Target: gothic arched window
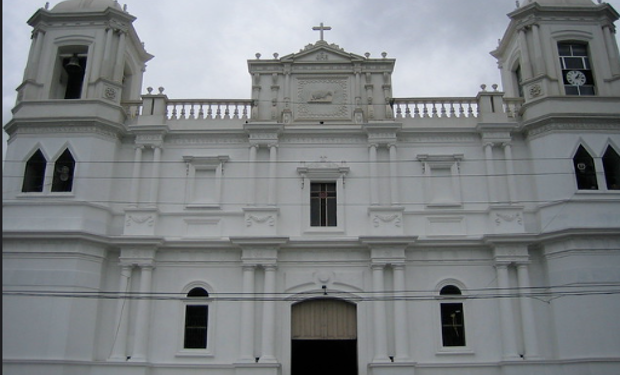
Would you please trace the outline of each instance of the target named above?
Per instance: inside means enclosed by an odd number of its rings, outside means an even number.
[[[457,287],[453,285],[447,285],[442,288],[439,293],[441,298],[440,309],[442,337],[442,345],[446,347],[466,346],[465,335],[465,326],[464,313],[461,290]]]
[[[183,349],[207,349],[208,317],[209,310],[208,301],[209,293],[203,288],[199,287],[195,287],[188,292],[185,308],[184,343]]]
[[[602,158],[607,187],[608,190],[620,190],[620,157],[616,151],[610,145],[606,151]]]
[[[586,149],[581,145],[580,145],[573,159],[575,173],[578,190],[597,190],[598,186],[594,161]]]
[[[75,167],[75,161],[70,151],[67,148],[56,161],[54,167],[54,171],[51,192],[68,192],[72,191],[74,171]]]
[[[22,192],[42,192],[44,184],[46,166],[47,162],[41,151],[37,150],[28,160],[25,167],[23,183],[22,188]]]

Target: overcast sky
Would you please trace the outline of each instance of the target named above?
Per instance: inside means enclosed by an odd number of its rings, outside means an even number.
[[[297,52],[306,45],[317,41],[320,35],[311,29],[322,22],[333,29],[325,32],[325,41],[337,44],[348,52],[362,55],[368,51],[372,57],[380,57],[382,52],[397,60],[392,80],[394,97],[475,96],[481,84],[501,84],[496,62],[489,52],[496,47],[509,22],[507,14],[515,9],[515,0],[225,0],[120,0],[120,4],[127,4],[127,10],[137,18],[134,25],[148,52],[155,56],[148,64],[144,78],[143,93],[148,86],[163,87],[169,98],[250,98],[251,82],[246,63],[258,52],[265,58],[271,58],[276,51],[281,56]],[[3,40],[3,125],[10,121],[10,110],[15,104],[16,88],[21,82],[30,44],[31,28],[25,23],[37,9],[45,5],[45,0],[2,0]],[[620,11],[620,0],[607,0],[610,4]],[[59,2],[50,0],[50,9]]]

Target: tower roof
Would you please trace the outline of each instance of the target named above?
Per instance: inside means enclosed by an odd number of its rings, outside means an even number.
[[[118,9],[122,9],[120,5],[117,1],[113,0],[66,0],[53,7],[51,11],[60,13],[73,12],[83,12],[102,11],[110,7]]]
[[[542,5],[551,5],[564,6],[568,5],[568,6],[572,5],[579,6],[590,6],[595,5],[592,0],[528,0],[522,5],[525,5],[536,2]]]

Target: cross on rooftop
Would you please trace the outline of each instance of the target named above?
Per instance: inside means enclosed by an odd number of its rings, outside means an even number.
[[[320,40],[323,41],[324,39],[324,31],[327,30],[331,30],[331,27],[327,26],[324,26],[324,25],[321,21],[320,26],[316,26],[312,28],[315,31],[320,31]]]

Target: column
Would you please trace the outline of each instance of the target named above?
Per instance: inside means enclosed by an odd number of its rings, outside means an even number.
[[[521,53],[521,67],[523,81],[532,78],[532,70],[531,61],[528,49],[528,46],[525,29],[521,28],[518,32],[518,40]]]
[[[493,154],[493,145],[490,141],[484,145],[485,159],[486,166],[487,172],[487,179],[489,199],[490,202],[494,202],[496,199],[496,186],[494,165]]]
[[[138,204],[139,196],[140,180],[142,156],[142,151],[145,146],[137,145],[136,147],[135,145],[134,163],[132,176],[131,191],[131,205],[137,208]]]
[[[126,31],[119,31],[119,39],[118,48],[116,56],[116,60],[114,68],[113,80],[116,81],[121,82],[123,77],[124,69],[124,54],[126,47]]]
[[[136,327],[134,339],[134,348],[131,360],[134,361],[146,361],[148,340],[148,329],[150,317],[150,306],[151,302],[149,298],[151,291],[151,284],[153,265],[140,265],[141,272],[139,293],[142,298],[138,300],[137,311]]]
[[[114,327],[116,328],[110,360],[117,361],[126,361],[127,352],[126,352],[128,328],[129,324],[129,305],[130,301],[127,294],[130,288],[132,265],[126,264],[122,265],[119,284],[119,299],[117,304],[116,319],[116,323]]]
[[[613,75],[620,74],[620,63],[618,55],[618,48],[616,43],[614,43],[614,38],[613,33],[614,33],[612,25],[605,25],[603,28],[604,38],[607,50],[610,57],[610,61],[611,71]]]
[[[516,180],[515,178],[514,167],[511,144],[509,143],[504,143],[503,146],[504,150],[504,154],[506,165],[507,176],[507,180],[509,196],[509,201],[512,203],[517,201]]]
[[[535,23],[532,27],[532,34],[534,49],[534,71],[535,75],[544,74],[544,64],[543,55],[540,36],[539,29],[539,25]]]
[[[159,179],[160,175],[161,151],[161,146],[154,145],[153,147],[154,153],[153,158],[151,178],[152,178],[151,182],[150,199],[151,204],[156,205],[158,200],[158,194],[160,183]]]
[[[270,154],[269,177],[269,199],[268,203],[272,206],[276,205],[277,189],[277,145],[274,144],[269,146]]]
[[[41,54],[43,43],[42,43],[45,35],[43,31],[39,30],[35,30],[33,34],[33,40],[28,62],[28,70],[26,76],[26,80],[37,80],[37,74],[39,67],[39,62]]]
[[[409,358],[409,343],[408,332],[409,334],[407,315],[407,305],[406,301],[397,298],[394,303],[394,321],[395,325],[394,329],[395,335],[395,360],[398,362],[406,362]],[[406,290],[405,281],[405,267],[404,263],[392,265],[394,282],[394,291],[396,294],[401,293]]]
[[[264,268],[265,274],[264,287],[264,291],[266,299],[263,303],[263,316],[262,339],[262,354],[259,361],[261,363],[276,363],[275,350],[275,302],[273,299],[275,296],[275,287],[276,265],[265,265]]]
[[[255,265],[243,265],[243,298],[241,314],[240,337],[240,362],[252,363],[255,361],[254,352],[254,307],[253,294],[255,290],[254,286],[255,270]]]
[[[521,311],[521,317],[525,349],[525,355],[526,359],[535,358],[539,357],[538,345],[538,341],[536,337],[536,329],[534,315],[530,297],[527,295],[531,292],[530,288],[528,264],[525,262],[517,263],[517,274],[520,293],[522,294],[519,299]]]
[[[515,337],[514,316],[512,306],[512,299],[502,296],[499,298],[500,310],[501,333],[503,352],[503,357],[506,359],[514,359],[519,358],[517,351]],[[496,266],[497,277],[500,294],[506,294],[510,293],[509,287],[508,264],[506,263],[498,263]]]
[[[399,182],[398,173],[398,165],[396,144],[392,143],[393,144],[389,144],[390,172],[390,182],[391,204],[396,206],[399,202],[399,191],[398,186]]]
[[[370,189],[371,205],[378,205],[379,200],[378,199],[378,187],[377,164],[377,145],[372,143],[369,147],[370,175]]]
[[[371,267],[372,271],[373,287],[374,294],[372,296],[378,300],[372,301],[374,316],[372,320],[374,325],[374,347],[375,351],[374,355],[373,362],[382,362],[384,363],[391,362],[387,354],[387,336],[386,315],[385,302],[382,300],[384,288],[384,264],[373,264]]]
[[[256,159],[258,145],[251,145],[250,150],[248,167],[247,196],[247,204],[252,207],[255,203],[255,189]]]
[[[106,37],[103,58],[103,66],[101,70],[101,77],[105,78],[109,78],[110,72],[110,53],[113,35],[114,31],[111,27],[106,30]]]

